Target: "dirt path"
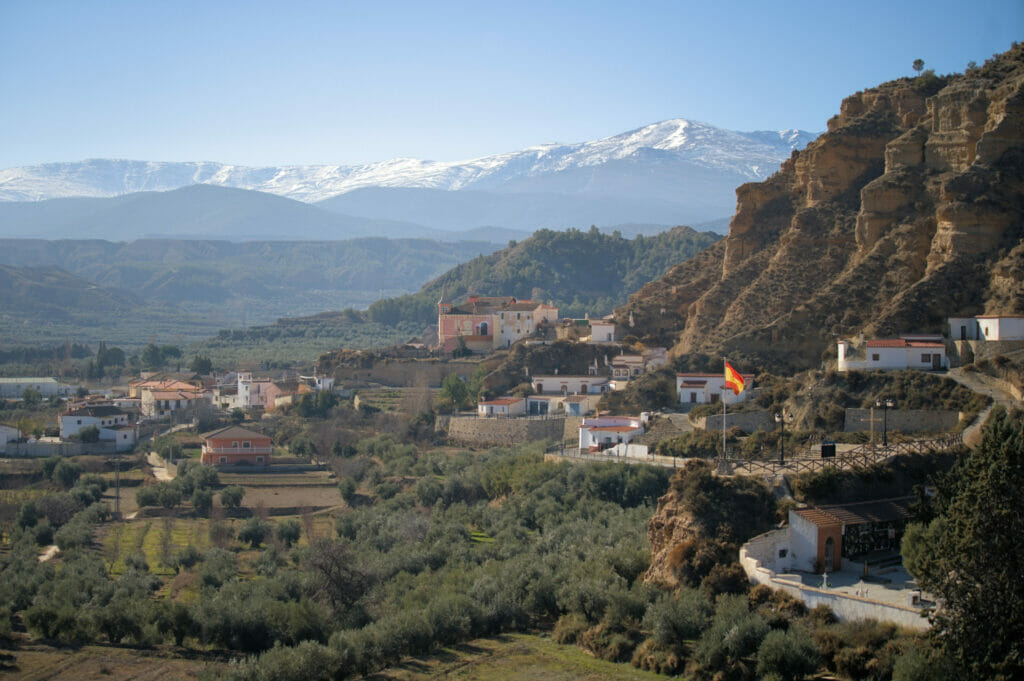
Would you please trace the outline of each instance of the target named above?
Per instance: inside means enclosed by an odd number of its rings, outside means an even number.
[[[964,443],[972,447],[981,442],[981,430],[993,407],[998,404],[1007,408],[1020,403],[1004,386],[1002,382],[995,378],[975,371],[966,371],[962,368],[954,368],[947,373],[948,377],[975,392],[992,398],[994,403],[981,412],[972,424],[965,429],[963,435]]]
[[[59,552],[59,547],[56,545],[49,545],[38,558],[38,562],[45,562],[50,560],[56,556]]]
[[[150,452],[147,457],[147,462],[151,467],[155,478],[159,481],[170,481],[174,479],[174,476],[170,474],[162,458],[154,452]]]

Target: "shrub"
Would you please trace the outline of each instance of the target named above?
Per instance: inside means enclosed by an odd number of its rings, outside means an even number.
[[[286,647],[279,644],[257,657],[250,657],[241,663],[232,665],[224,677],[226,681],[330,681],[341,676],[342,659],[338,652],[332,648],[313,641],[304,641],[293,647]]]
[[[178,571],[183,568],[190,569],[202,560],[202,556],[194,545],[190,544],[176,554],[172,561],[172,566]]]
[[[244,524],[238,535],[238,540],[250,543],[251,547],[255,549],[260,545],[270,532],[270,527],[268,523],[259,518],[254,516],[249,518]]]
[[[277,539],[287,547],[291,547],[294,543],[298,541],[301,535],[301,526],[298,520],[292,519],[282,520],[278,525],[275,532]]]
[[[210,489],[196,488],[193,492],[191,498],[191,503],[196,513],[202,516],[207,516],[212,508],[213,500],[213,493]]]
[[[76,462],[66,459],[60,459],[54,468],[52,474],[52,480],[66,489],[71,489],[82,473],[82,466]]]
[[[220,493],[220,500],[223,505],[228,508],[238,508],[241,504],[245,494],[245,489],[238,485],[231,485],[223,489]]]
[[[770,675],[783,681],[794,681],[801,679],[814,672],[821,663],[822,656],[814,642],[804,631],[797,627],[792,627],[785,631],[775,630],[768,633],[758,649],[757,673],[761,678]]]

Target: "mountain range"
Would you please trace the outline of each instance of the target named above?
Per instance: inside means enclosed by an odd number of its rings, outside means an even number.
[[[621,223],[692,224],[718,219],[733,212],[736,186],[765,178],[795,151],[817,136],[800,130],[737,132],[675,118],[600,140],[571,144],[546,144],[509,153],[458,162],[399,159],[354,166],[313,166],[247,167],[211,162],[158,162],[102,159],[1,169],[0,173],[0,236],[47,236],[35,230],[48,223],[66,230],[82,227],[61,215],[94,215],[86,233],[100,238],[186,235],[198,211],[205,222],[197,227],[198,233],[223,238],[269,238],[284,225],[325,238],[347,238],[364,235],[446,238],[444,232],[484,228],[532,231],[539,228],[613,226]],[[178,225],[148,218],[128,237],[102,231],[130,225],[131,212],[188,216]],[[196,193],[161,199],[160,195],[194,185],[243,190],[251,194]],[[217,202],[216,210],[157,207],[158,202]],[[316,206],[321,212],[270,201],[265,194]],[[288,216],[260,221],[255,215],[282,210],[288,205]],[[117,203],[96,203],[115,196]],[[45,204],[73,199],[79,203]],[[211,223],[220,231],[206,231]]]

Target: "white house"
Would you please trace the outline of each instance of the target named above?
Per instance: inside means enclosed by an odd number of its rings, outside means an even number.
[[[955,340],[1010,341],[1024,341],[1024,315],[981,315],[973,317],[952,317],[948,318],[949,330],[949,339]]]
[[[681,404],[714,404],[724,401],[726,405],[734,404],[744,401],[751,392],[754,386],[754,374],[742,374],[744,382],[744,390],[738,395],[734,394],[731,388],[726,388],[724,373],[677,373],[676,378],[677,393]]]
[[[20,434],[17,428],[4,425],[0,425],[0,453],[4,453],[6,450],[6,443],[10,441],[19,439]]]
[[[916,336],[908,336],[895,339],[874,339],[865,341],[863,359],[849,341],[842,340],[837,343],[837,367],[840,372],[852,370],[902,370],[906,369],[937,370],[948,368],[949,364],[944,344],[935,340],[918,340]]]
[[[30,388],[39,392],[43,398],[70,395],[73,387],[61,384],[53,377],[15,377],[13,378],[0,378],[0,398],[10,398],[19,399],[23,397],[25,390]]]
[[[61,439],[67,439],[80,433],[84,429],[94,425],[99,431],[99,440],[104,441],[116,441],[118,451],[134,448],[137,439],[135,426],[130,423],[129,414],[114,406],[87,406],[61,414],[59,423]]]
[[[594,376],[548,375],[538,375],[532,377],[532,389],[537,394],[583,394],[602,393],[610,390],[609,377]]]
[[[511,417],[524,415],[526,411],[526,399],[519,397],[502,397],[491,400],[481,401],[478,404],[478,416],[483,417],[493,417],[498,416]]]
[[[590,324],[591,334],[588,342],[592,344],[611,343],[615,342],[615,324],[613,320],[609,319],[591,319]]]
[[[625,444],[630,442],[638,436],[644,433],[644,426],[641,417],[599,417],[595,418],[584,418],[579,429],[579,445],[580,451],[599,451],[613,447],[618,444]]]

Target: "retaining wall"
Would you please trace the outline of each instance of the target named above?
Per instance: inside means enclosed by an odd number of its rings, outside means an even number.
[[[769,430],[775,426],[772,416],[769,411],[745,411],[726,414],[726,423],[728,428],[737,427],[748,434],[761,430]],[[723,415],[719,413],[714,415],[690,419],[695,427],[708,431],[721,431]]]
[[[982,359],[990,359],[1016,351],[1024,349],[1024,341],[993,341],[971,340],[955,340],[950,343],[950,366],[958,366],[978,361]]]
[[[67,442],[32,442],[20,443],[11,441],[7,443],[5,456],[13,458],[44,458],[52,456],[75,456],[88,454],[111,455],[116,453],[116,443],[112,441],[102,441],[95,443]]]
[[[519,444],[533,441],[546,440],[561,441],[566,430],[565,418],[548,418],[540,419],[518,418],[492,418],[458,417],[450,420],[448,426],[448,436],[453,440],[470,445],[498,445]]]
[[[840,621],[851,621],[871,619],[893,622],[901,626],[920,631],[927,630],[930,626],[928,619],[922,616],[921,610],[909,606],[901,606],[843,592],[804,585],[799,576],[779,576],[772,568],[777,563],[781,569],[786,569],[786,559],[777,559],[779,548],[791,549],[786,528],[772,531],[758,536],[743,545],[740,550],[739,561],[751,582],[783,591],[800,600],[810,609],[818,605],[826,605]]]
[[[883,426],[886,422],[888,431],[897,431],[906,433],[917,432],[928,432],[935,433],[955,431],[962,414],[956,411],[946,411],[889,409],[887,415],[883,416],[883,411],[876,408],[874,412],[874,432],[879,434],[883,433]],[[871,409],[846,408],[845,414],[844,432],[871,431]]]

